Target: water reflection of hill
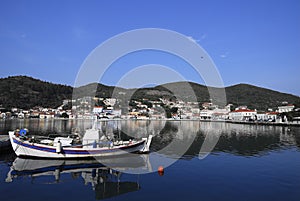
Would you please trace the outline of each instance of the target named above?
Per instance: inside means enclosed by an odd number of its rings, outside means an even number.
[[[245,156],[258,156],[266,154],[270,151],[273,151],[290,148],[295,146],[300,147],[300,143],[299,128],[293,128],[273,126],[253,125],[232,124],[219,122],[166,122],[164,127],[153,139],[153,144],[151,148],[154,151],[158,151],[162,149],[176,141],[181,140],[184,144],[190,139],[194,139],[190,146],[183,157],[184,158],[192,158],[199,155],[198,154],[206,136],[211,137],[219,137],[218,143],[216,145],[213,152],[223,152]],[[177,152],[175,147],[170,154],[176,155]]]
[[[293,146],[299,146],[299,141],[298,128],[291,129],[286,127],[265,126],[255,125],[242,125],[219,123],[211,123],[202,124],[200,129],[195,140],[188,151],[186,153],[186,157],[191,156],[197,155],[201,146],[206,135],[219,135],[220,137],[218,142],[215,147],[213,152],[225,152],[245,156],[258,156],[266,154],[270,151],[272,151],[289,148]]]

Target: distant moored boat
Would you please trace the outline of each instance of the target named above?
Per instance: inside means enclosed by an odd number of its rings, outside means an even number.
[[[9,149],[10,147],[10,143],[9,136],[7,135],[0,135],[0,152],[1,150],[0,155],[1,153],[1,152]]]

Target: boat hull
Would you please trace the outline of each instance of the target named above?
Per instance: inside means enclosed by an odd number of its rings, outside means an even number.
[[[134,152],[138,152],[144,148],[147,140],[138,141],[128,145],[122,145],[110,148],[107,147],[103,148],[86,148],[66,147],[62,147],[61,151],[58,154],[56,147],[37,143],[31,143],[27,141],[24,141],[19,138],[15,136],[12,130],[9,134],[12,147],[17,156],[22,157],[27,157],[50,158],[62,159],[87,158],[93,158],[102,157],[117,156]]]

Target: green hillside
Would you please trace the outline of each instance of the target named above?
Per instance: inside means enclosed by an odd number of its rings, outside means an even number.
[[[0,79],[0,105],[5,108],[10,108],[15,107],[20,108],[27,109],[31,108],[35,106],[50,107],[56,107],[62,104],[62,100],[71,98],[72,94],[72,87],[64,85],[56,84],[45,82],[40,80],[25,76],[14,76],[12,77],[4,78]]]
[[[300,97],[298,96],[293,95],[285,93],[283,93],[272,90],[251,85],[247,84],[239,84],[234,86],[226,87],[226,89],[227,101],[236,105],[246,105],[250,108],[255,109],[266,111],[269,108],[275,108],[279,106],[284,102],[288,102],[289,103],[294,104],[298,107],[300,107]]]
[[[8,108],[16,107],[26,109],[31,108],[35,106],[50,107],[54,108],[62,104],[63,99],[71,99],[73,91],[76,92],[77,97],[85,96],[110,97],[113,93],[119,96],[129,96],[133,99],[138,100],[144,98],[152,100],[156,100],[160,98],[179,99],[186,101],[199,101],[200,103],[205,102],[210,100],[208,90],[206,86],[190,82],[178,82],[165,84],[150,88],[134,89],[126,89],[94,83],[77,88],[74,89],[70,86],[46,82],[26,76],[14,76],[0,79],[0,106],[4,108]],[[240,105],[247,105],[249,108],[267,111],[268,108],[275,108],[285,102],[296,104],[297,107],[300,107],[300,100],[299,96],[283,93],[247,84],[237,84],[239,85],[230,86],[225,88],[227,100],[227,103],[231,103],[235,106]]]
[[[227,103],[231,103],[235,106],[245,105],[252,109],[255,109],[265,111],[269,108],[276,108],[282,104],[282,102],[286,102],[294,104],[298,107],[300,107],[300,97],[293,95],[279,92],[272,90],[251,85],[247,84],[237,84],[239,85],[230,86],[225,88]],[[189,86],[186,83],[180,82],[175,83],[171,83],[162,85],[154,88],[158,89],[163,90],[169,89],[178,93],[179,97],[184,100],[187,101],[191,100],[191,97],[195,95],[200,103],[209,101],[210,97],[206,86],[195,83],[188,82]],[[193,94],[190,93],[189,87],[193,89],[195,93]]]

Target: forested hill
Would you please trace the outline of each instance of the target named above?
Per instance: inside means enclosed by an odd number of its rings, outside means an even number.
[[[32,108],[35,106],[50,107],[55,108],[62,104],[63,99],[72,99],[73,87],[59,84],[55,84],[24,76],[12,76],[10,77],[0,79],[0,107],[8,109],[14,107],[26,109]],[[267,111],[268,108],[275,108],[281,105],[282,102],[286,102],[294,104],[298,107],[300,107],[300,100],[299,96],[279,92],[247,84],[237,84],[239,85],[230,86],[225,88],[227,98],[227,102],[236,105],[247,105],[249,108]],[[179,94],[180,98],[186,101],[192,100],[191,94],[187,88],[191,88],[194,90],[196,97],[199,102],[209,101],[209,94],[206,86],[195,83],[178,82],[160,85],[155,87],[135,90],[136,89],[129,89],[117,88],[117,91],[122,92],[122,94],[130,94],[134,91],[132,99],[139,99],[143,98],[152,99],[157,99],[163,97],[175,97],[172,92],[176,91],[177,95]],[[95,83],[78,88],[77,91],[85,92],[89,91],[99,97],[110,97],[115,89],[114,87]]]
[[[49,82],[45,82],[40,80],[25,76],[10,76],[12,77],[4,78],[0,79],[0,105],[5,108],[10,108],[15,107],[19,108],[28,109],[34,107],[34,106],[51,107],[55,108],[62,104],[62,100],[71,98],[73,89],[71,86],[62,85],[58,84],[54,84]]]
[[[272,90],[251,85],[247,84],[238,84],[231,86],[225,88],[227,103],[230,103],[236,106],[246,105],[248,108],[260,110],[265,111],[269,108],[275,109],[279,106],[281,106],[283,102],[287,102],[293,104],[300,108],[300,97],[293,95],[279,92]],[[210,97],[206,86],[195,83],[189,82],[189,86],[185,83],[180,82],[172,83],[161,85],[154,88],[158,90],[175,91],[179,91],[181,97],[187,101],[190,99],[190,94],[188,89],[190,86],[194,90],[196,95],[199,102],[209,101]]]
[[[247,84],[240,84],[232,86],[226,87],[226,91],[227,101],[239,105],[246,105],[250,108],[265,111],[269,108],[277,108],[277,107],[282,105],[282,102],[288,102],[288,103],[296,105],[296,107],[300,107],[300,97],[298,96],[293,95],[272,90],[251,85]]]

